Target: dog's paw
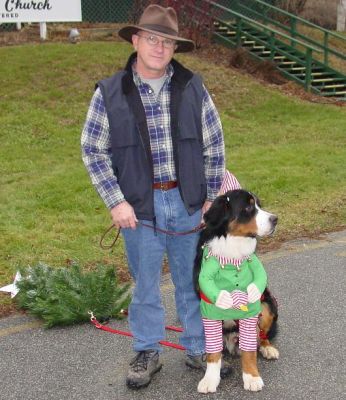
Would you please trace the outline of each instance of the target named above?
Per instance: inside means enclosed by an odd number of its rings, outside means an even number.
[[[259,350],[263,357],[267,359],[278,359],[279,357],[279,352],[275,347],[271,346],[261,346]]]
[[[261,391],[264,385],[263,381],[261,377],[255,377],[249,374],[243,373],[243,377],[244,387],[245,390],[254,391]]]
[[[220,382],[220,377],[207,376],[203,376],[205,377],[199,382],[198,387],[197,389],[199,393],[212,393],[216,392],[216,390]]]

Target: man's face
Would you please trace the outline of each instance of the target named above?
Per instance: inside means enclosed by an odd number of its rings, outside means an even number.
[[[144,78],[159,78],[165,73],[166,67],[170,62],[173,56],[176,46],[175,41],[144,31],[139,31],[138,33],[132,36],[132,40],[134,48],[137,52],[137,73]]]

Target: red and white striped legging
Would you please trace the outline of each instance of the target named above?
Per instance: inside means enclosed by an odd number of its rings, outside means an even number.
[[[258,316],[253,317],[245,319],[239,319],[239,346],[240,350],[247,351],[257,351],[257,330]],[[221,352],[223,348],[222,325],[222,320],[213,320],[202,318],[205,333],[206,345],[206,353],[212,353]]]

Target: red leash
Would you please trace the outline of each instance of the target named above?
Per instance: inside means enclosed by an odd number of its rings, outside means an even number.
[[[115,334],[131,337],[133,337],[133,335],[131,332],[118,330],[116,329],[110,328],[102,324],[97,320],[92,311],[89,311],[88,314],[91,315],[90,320],[93,325],[98,329],[109,332]],[[185,350],[185,347],[182,346],[168,341],[159,341],[160,344],[167,347],[170,347],[181,350]],[[182,328],[171,326],[166,326],[165,329],[177,332],[182,332],[183,330]],[[128,312],[124,312],[125,315]]]

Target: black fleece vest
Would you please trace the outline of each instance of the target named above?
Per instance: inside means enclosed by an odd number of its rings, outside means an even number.
[[[133,81],[132,65],[137,53],[133,53],[130,58],[125,69],[109,78],[100,81],[97,85],[100,89],[103,97],[109,122],[112,150],[112,166],[120,187],[126,199],[134,208],[137,218],[147,220],[154,220],[155,216],[153,197],[153,165],[149,135],[144,108],[137,88]],[[171,81],[171,133],[172,137],[175,167],[179,190],[187,211],[191,215],[202,207],[207,193],[203,159],[202,128],[201,119],[203,95],[203,87],[201,78],[185,68],[176,61],[172,60],[174,71]]]

